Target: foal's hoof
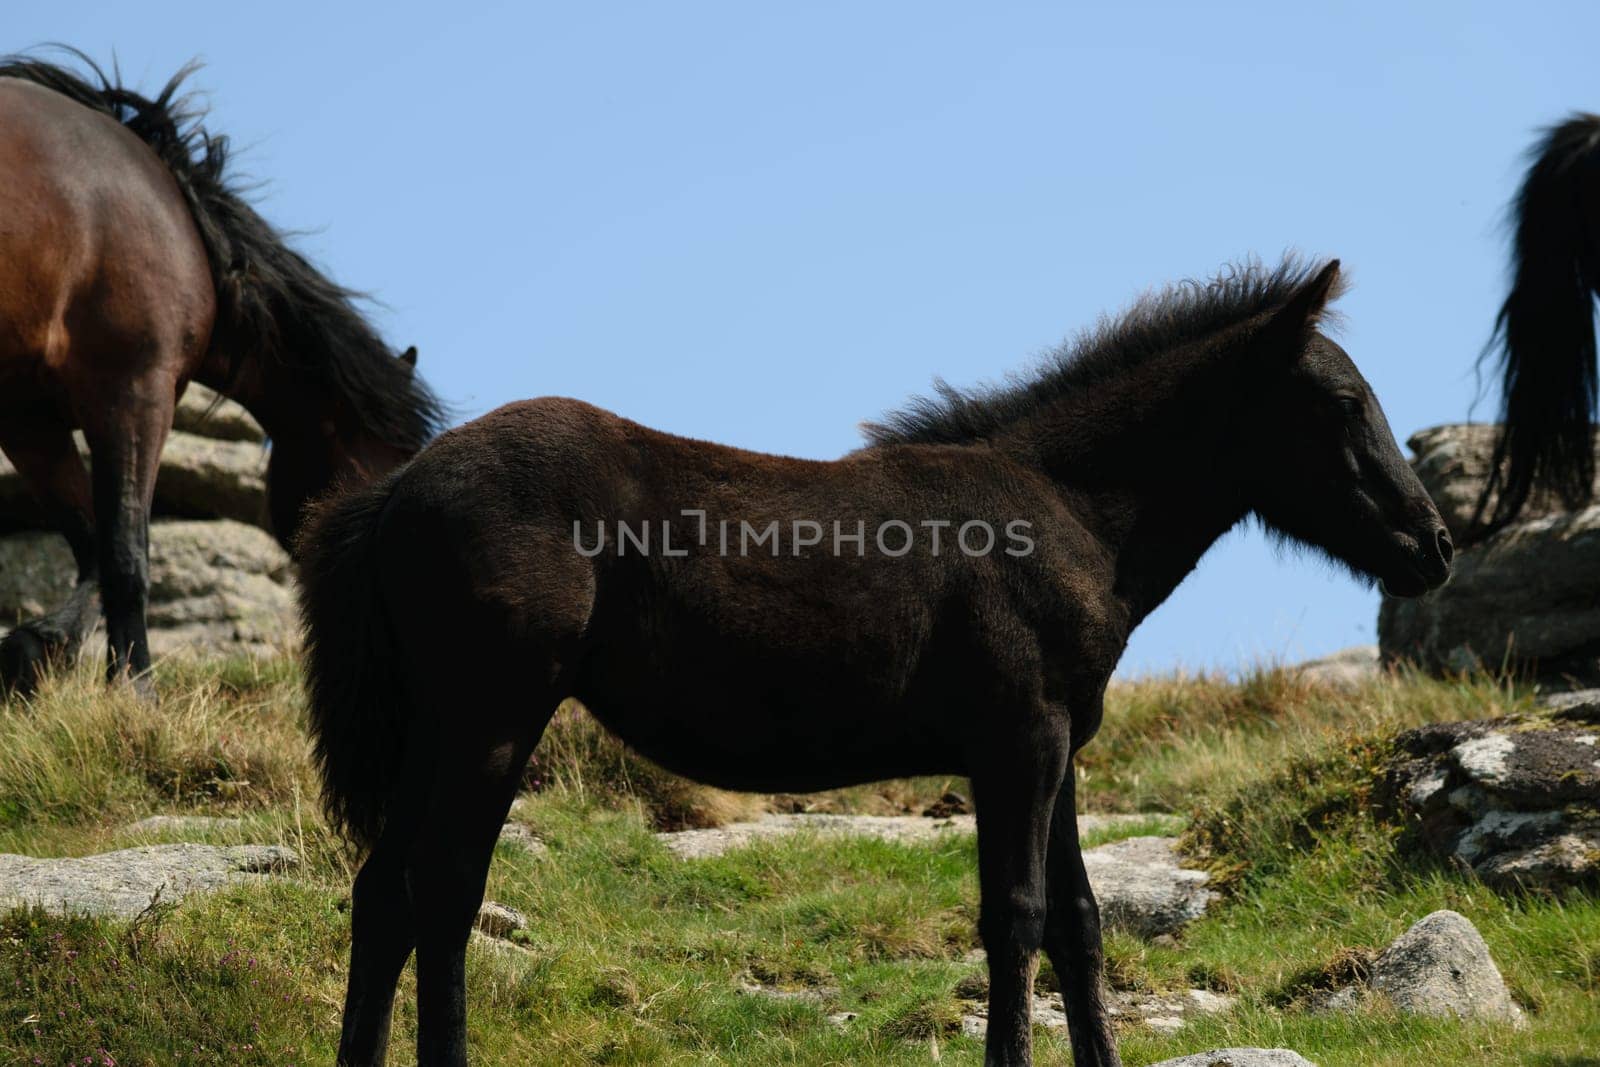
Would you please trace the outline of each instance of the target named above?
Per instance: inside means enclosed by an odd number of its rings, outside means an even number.
[[[14,695],[26,698],[32,696],[60,643],[29,625],[23,623],[0,640],[0,695]]]

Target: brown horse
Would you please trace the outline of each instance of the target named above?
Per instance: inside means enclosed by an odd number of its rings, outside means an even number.
[[[106,617],[111,675],[146,672],[147,525],[158,464],[179,394],[195,379],[237,400],[256,416],[272,440],[269,476],[271,520],[281,541],[291,542],[304,504],[342,481],[364,482],[416,453],[441,423],[440,406],[414,373],[415,351],[396,359],[351,302],[354,294],[329,281],[289,247],[231,186],[226,174],[227,148],[175,94],[192,67],[179,72],[153,100],[128,91],[80,54],[97,83],[63,68],[26,57],[0,58],[0,446],[71,545],[79,572],[75,591],[59,610],[21,624],[0,643],[0,684],[31,688],[47,660],[77,647],[97,619],[96,592]],[[92,457],[92,475],[84,470],[71,433],[81,427]]]
[[[832,463],[767,456],[656,432],[572,399],[515,403],[444,435],[394,476],[318,508],[302,539],[302,608],[307,627],[311,717],[330,813],[369,853],[354,885],[351,963],[339,1062],[371,1066],[384,1060],[397,976],[416,950],[419,1064],[466,1063],[465,950],[496,839],[529,755],[561,699],[575,696],[624,741],[674,771],[731,789],[798,792],[911,774],[970,776],[978,810],[982,937],[991,969],[988,1063],[1027,1064],[1033,960],[1043,946],[1061,975],[1077,1067],[1119,1063],[1103,1000],[1100,923],[1078,844],[1072,756],[1099,728],[1104,690],[1132,629],[1166,598],[1216,539],[1249,515],[1408,596],[1446,580],[1452,548],[1439,514],[1398,449],[1376,399],[1348,356],[1317,328],[1339,272],[1286,265],[1174,290],[1144,303],[1010,388],[927,401],[871,431],[871,445]]]

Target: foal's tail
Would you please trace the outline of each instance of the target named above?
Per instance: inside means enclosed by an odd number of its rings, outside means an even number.
[[[1498,347],[1502,377],[1502,431],[1497,441],[1490,476],[1477,505],[1473,523],[1482,534],[1514,520],[1536,485],[1552,489],[1568,509],[1584,506],[1591,496],[1595,467],[1592,437],[1597,401],[1597,362],[1594,301],[1600,286],[1600,115],[1577,114],[1550,129],[1534,149],[1535,160],[1513,205],[1515,224],[1513,286],[1498,314],[1494,338],[1485,356]]]
[[[376,566],[378,529],[393,488],[393,476],[323,503],[311,512],[300,536],[299,600],[306,637],[306,669],[310,725],[323,784],[323,803],[331,818],[354,844],[369,850],[380,836],[403,760],[404,737],[412,715],[401,678],[400,656],[381,597]]]

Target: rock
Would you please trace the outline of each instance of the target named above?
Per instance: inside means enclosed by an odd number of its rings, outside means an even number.
[[[1344,649],[1327,656],[1301,664],[1293,670],[1300,678],[1313,684],[1344,690],[1356,689],[1381,675],[1379,649],[1377,645],[1361,645]]]
[[[1217,894],[1206,887],[1209,877],[1205,872],[1180,868],[1175,837],[1135,837],[1085,851],[1084,863],[1099,906],[1102,922],[1108,927],[1121,928],[1147,938],[1175,932],[1202,915]]]
[[[1386,769],[1377,793],[1380,804],[1414,830],[1427,850],[1475,871],[1486,883],[1503,888],[1542,888],[1600,884],[1600,714],[1586,717],[1581,705],[1548,714],[1428,725],[1401,733],[1395,740],[1397,754]]]
[[[1385,597],[1379,611],[1379,637],[1384,661],[1411,660],[1432,671],[1454,671],[1515,665],[1547,673],[1592,673],[1600,637],[1600,509],[1599,505],[1584,510],[1514,523],[1483,542],[1457,552],[1451,582],[1428,595],[1408,600]]]
[[[155,515],[194,518],[228,518],[265,528],[267,524],[265,475],[268,455],[259,443],[243,440],[218,440],[176,430],[170,435],[162,453],[153,506]],[[42,513],[11,463],[0,453],[0,528],[23,529],[45,529]],[[79,436],[80,454],[89,455]]]
[[[708,858],[763,840],[807,831],[825,834],[846,833],[912,843],[943,838],[951,834],[976,833],[976,821],[973,815],[953,815],[944,819],[908,816],[848,815],[813,813],[766,814],[757,820],[731,823],[718,828],[660,832],[654,836],[675,854],[684,859]],[[1169,817],[1143,814],[1086,814],[1079,817],[1080,835],[1125,825],[1140,824]]]
[[[526,917],[516,909],[493,901],[486,900],[480,905],[475,921],[476,928],[491,937],[509,940],[517,932],[526,931],[528,924]]]
[[[270,535],[258,528],[234,521],[167,520],[150,524],[150,597],[147,614],[152,652],[159,656],[185,651],[265,653],[282,647],[297,631],[289,558]],[[65,540],[54,534],[32,532],[0,537],[0,625],[37,614],[65,600],[76,574]]]
[[[176,902],[193,893],[212,890],[236,883],[253,881],[297,867],[300,857],[286,846],[170,844],[127,849],[78,858],[40,859],[17,855],[0,855],[0,910],[35,905],[49,910],[130,919],[147,909],[158,893],[161,902]]]
[[[527,825],[509,820],[503,826],[498,837],[498,843],[521,849],[536,855],[542,855],[548,852],[547,846]]]
[[[244,820],[236,818],[189,815],[153,815],[122,827],[122,833],[140,835],[203,833],[238,830],[244,826]]]
[[[1127,839],[1084,851],[1084,859],[1104,923],[1147,937],[1170,934],[1200,916],[1218,895],[1205,887],[1210,877],[1204,872],[1180,867],[1175,838],[1146,836]],[[675,854],[686,859],[708,858],[762,840],[808,830],[826,834],[849,833],[908,843],[936,840],[950,834],[975,832],[977,823],[973,816],[954,816],[947,820],[933,820],[916,816],[863,816],[812,814],[768,815],[754,822],[736,823],[720,828],[657,833],[656,838]],[[1079,818],[1080,835],[1114,825],[1148,821],[1149,815],[1101,816],[1087,815]]]
[[[1563,718],[1600,720],[1600,688],[1585,688],[1559,692],[1547,693],[1540,696],[1538,702],[1540,707],[1559,713]]]
[[[174,430],[220,440],[245,441],[259,444],[266,440],[265,433],[252,415],[238,403],[220,396],[212,390],[197,382],[191,382],[179,400],[174,417]]]
[[[816,814],[768,814],[756,821],[732,823],[718,828],[656,833],[655,837],[677,856],[688,860],[718,856],[734,848],[747,846],[761,840],[806,832],[825,834],[845,833],[901,842],[921,842],[955,834],[975,832],[975,819],[971,816],[956,816],[946,820],[936,820],[913,816],[883,816]]]
[[[1288,1049],[1226,1048],[1161,1061],[1151,1067],[1317,1067],[1314,1063]]]
[[[772,1000],[806,1003],[821,1006],[837,999],[840,992],[838,988],[831,986],[817,986],[797,988],[782,988],[773,983],[760,981],[747,972],[738,977],[738,990],[741,994],[761,997]]]
[[[1406,443],[1414,455],[1412,464],[1425,488],[1436,503],[1457,544],[1465,544],[1473,513],[1489,472],[1498,424],[1455,424],[1435,427],[1415,433]],[[1559,502],[1546,494],[1534,494],[1521,513],[1524,520],[1555,514],[1562,510]],[[1600,500],[1600,462],[1596,463],[1595,499]],[[1596,457],[1600,461],[1600,434],[1596,434]]]
[[[1192,989],[1180,994],[1150,994],[1109,990],[1107,994],[1107,1012],[1115,1022],[1141,1025],[1159,1032],[1175,1032],[1195,1017],[1226,1012],[1235,1007],[1235,998],[1198,989]],[[971,1036],[984,1037],[987,1029],[987,983],[983,982],[975,997],[970,987],[965,994],[959,985],[955,994],[967,1001],[961,1021],[962,1032]],[[1065,1030],[1068,1025],[1060,997],[1036,993],[1031,1004],[1032,1022],[1048,1030]]]
[[[1488,1019],[1520,1023],[1523,1014],[1513,1001],[1478,931],[1466,918],[1453,911],[1441,910],[1422,918],[1395,941],[1377,959],[1369,985],[1403,1011],[1422,1015]]]

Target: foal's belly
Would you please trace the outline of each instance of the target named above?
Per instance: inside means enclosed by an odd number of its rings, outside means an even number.
[[[597,719],[632,748],[677,774],[724,789],[766,792],[806,792],[912,775],[963,774],[967,770],[959,746],[950,742],[947,726],[929,709],[903,699],[873,698],[875,694],[809,685],[799,679],[761,681],[741,674],[733,684],[708,680],[696,687],[635,666],[602,673],[575,694]]]

